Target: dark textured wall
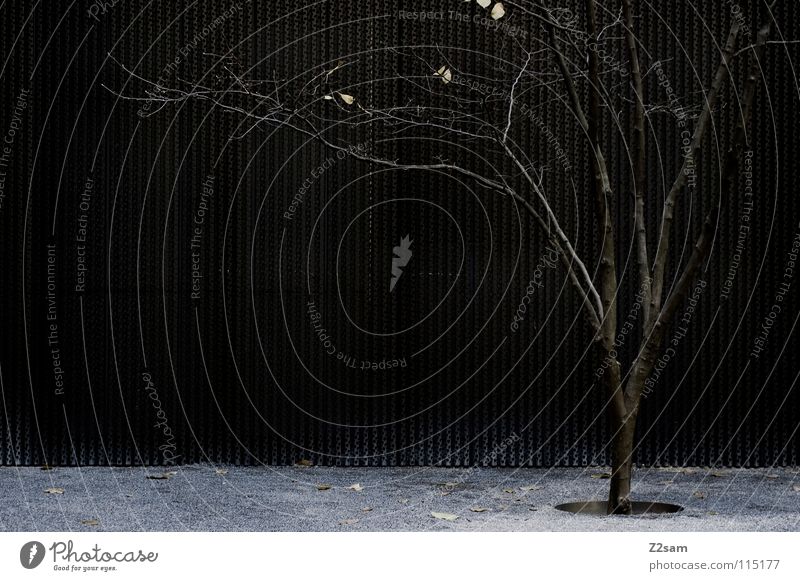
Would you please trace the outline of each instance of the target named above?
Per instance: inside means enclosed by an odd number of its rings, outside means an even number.
[[[543,287],[517,331],[509,328],[546,245],[513,204],[452,175],[384,170],[350,159],[335,159],[319,178],[309,177],[332,154],[299,134],[262,127],[243,132],[242,118],[200,101],[179,102],[142,117],[143,102],[119,97],[144,95],[144,85],[125,71],[171,86],[200,79],[210,87],[228,80],[230,70],[267,81],[291,77],[361,52],[353,77],[360,102],[401,102],[405,86],[390,77],[410,61],[385,47],[414,45],[427,55],[440,50],[458,67],[492,76],[494,54],[521,55],[505,31],[449,19],[421,22],[398,16],[398,10],[438,9],[473,16],[481,9],[461,2],[170,2],[42,3],[10,1],[0,4],[0,132],[10,139],[0,213],[2,345],[0,352],[0,464],[124,464],[201,461],[286,463],[308,458],[315,462],[376,465],[417,464],[579,465],[604,462],[607,447],[602,390],[593,377],[598,361],[562,270],[545,268]],[[754,194],[751,228],[736,259],[743,196],[726,200],[698,307],[641,414],[638,460],[645,463],[750,465],[797,464],[798,280],[780,294],[798,221],[797,174],[798,92],[793,64],[798,45],[770,45],[752,127]],[[654,61],[660,60],[683,104],[703,102],[730,20],[730,4],[681,1],[642,3],[640,39]],[[573,166],[570,174],[561,171],[542,132],[523,122],[512,136],[547,167],[544,184],[584,256],[595,258],[586,153],[574,122],[548,88],[526,95],[561,141]],[[673,246],[691,245],[704,194],[719,185],[719,152],[725,152],[736,104],[729,90],[721,103],[701,166],[699,191],[681,206]],[[677,165],[680,141],[668,114],[654,114],[649,180],[654,209]],[[619,128],[606,124],[609,159],[625,217],[629,201],[624,115]],[[626,316],[636,292],[628,220],[620,217],[620,263]],[[387,293],[392,247],[410,233],[415,254],[394,291]],[[778,6],[776,38],[797,38],[799,17],[794,1]],[[398,153],[459,155],[457,146],[396,141],[385,146]],[[540,43],[541,29],[509,4],[509,22]],[[750,354],[775,304],[781,305],[759,357]],[[284,214],[305,182],[309,188],[291,221]],[[609,80],[611,102],[622,107],[626,89]],[[403,367],[364,370],[364,362],[396,361]],[[752,28],[761,16],[745,2],[744,15]],[[721,292],[732,267],[736,272],[729,298]],[[329,337],[335,353],[315,333],[315,321]],[[354,139],[374,144],[376,136],[367,130]],[[660,94],[651,70],[647,91]],[[619,350],[630,358],[632,341]],[[233,54],[220,65],[214,55]]]

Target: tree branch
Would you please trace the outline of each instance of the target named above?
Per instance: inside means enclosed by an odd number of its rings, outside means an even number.
[[[554,212],[540,187],[533,178],[510,147],[503,141],[501,145],[510,159],[515,163],[530,185],[539,202],[545,209],[547,216],[547,222],[542,224],[548,236],[552,237],[551,230],[555,230],[555,234],[560,243],[570,257],[570,261],[576,263],[580,273],[586,282],[588,290],[581,288],[584,297],[588,298],[589,294],[596,302],[595,306],[589,310],[590,321],[596,332],[600,327],[594,323],[604,317],[604,307],[600,296],[585,265],[578,255],[569,239],[561,227]]]
[[[740,27],[735,20],[731,26],[727,41],[723,50],[722,57],[706,99],[704,107],[698,119],[692,139],[679,173],[668,193],[662,215],[660,235],[653,267],[654,272],[650,311],[650,319],[646,326],[645,333],[649,333],[659,316],[662,304],[662,297],[669,253],[671,228],[673,223],[676,201],[686,184],[687,174],[691,164],[695,164],[704,137],[719,95],[725,81],[730,73],[729,64],[733,56]]]
[[[645,211],[646,166],[646,148],[644,90],[638,50],[638,44],[634,29],[634,21],[632,0],[622,0],[623,8],[625,37],[635,98],[635,108],[632,116],[633,144],[632,151],[633,163],[634,223],[637,254],[637,262],[640,287],[644,293],[642,323],[646,325],[650,315],[652,289],[651,272],[647,247],[647,223]]]
[[[688,262],[652,326],[651,332],[645,337],[642,348],[634,364],[631,375],[636,381],[629,382],[626,398],[629,409],[638,410],[644,385],[644,379],[649,376],[655,364],[667,325],[685,299],[704,261],[709,254],[720,209],[720,198],[723,193],[730,197],[737,183],[739,175],[739,161],[743,146],[749,147],[747,136],[747,127],[752,116],[752,111],[766,45],[771,32],[771,27],[769,23],[762,25],[757,35],[757,41],[752,50],[752,58],[747,75],[741,100],[741,110],[724,163],[722,193],[712,196],[711,207],[706,216],[700,233]]]
[[[508,134],[512,124],[512,115],[515,102],[515,91],[520,80],[526,70],[531,59],[531,54],[526,52],[526,60],[514,82],[511,87],[509,101],[506,126],[503,135],[503,144],[507,141]]]
[[[589,61],[589,112],[587,120],[587,137],[592,155],[593,183],[598,221],[601,225],[600,238],[601,249],[600,266],[600,293],[603,301],[604,315],[599,339],[609,359],[612,370],[605,382],[611,404],[610,410],[614,421],[623,426],[627,413],[623,388],[620,380],[620,365],[617,357],[613,356],[617,330],[617,300],[618,284],[616,272],[616,252],[614,219],[612,213],[612,194],[609,174],[600,145],[601,120],[600,105],[600,64],[596,48],[599,42],[598,33],[596,0],[586,0],[588,33],[591,44],[588,51]]]
[[[600,238],[601,249],[600,266],[600,293],[603,303],[604,314],[602,340],[608,351],[612,350],[616,332],[616,297],[617,293],[615,229],[611,208],[612,202],[612,193],[609,174],[599,141],[601,124],[600,119],[600,67],[597,51],[589,49],[589,113],[588,118],[581,109],[580,114],[584,116],[588,141],[590,148],[594,181],[593,186],[595,195],[598,221],[601,225]],[[597,42],[596,0],[586,0],[588,33],[595,46]],[[575,95],[574,104],[581,107],[573,79],[565,77],[569,92]],[[562,52],[557,49],[562,75],[567,68]]]

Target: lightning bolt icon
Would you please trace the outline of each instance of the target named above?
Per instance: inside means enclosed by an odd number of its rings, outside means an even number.
[[[399,246],[395,246],[393,249],[394,256],[392,262],[392,276],[389,287],[389,292],[391,293],[399,280],[403,273],[402,268],[407,266],[413,255],[410,247],[413,242],[410,238],[410,235],[407,235],[401,239]]]

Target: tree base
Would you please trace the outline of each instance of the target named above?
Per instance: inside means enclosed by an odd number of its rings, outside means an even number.
[[[578,514],[598,516],[621,516],[619,515],[607,515],[608,501],[580,501],[576,502],[565,503],[554,507],[558,510]],[[631,515],[649,515],[670,514],[679,512],[683,510],[682,506],[666,503],[641,501],[631,503]]]

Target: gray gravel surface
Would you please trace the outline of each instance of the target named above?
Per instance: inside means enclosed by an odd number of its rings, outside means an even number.
[[[602,517],[569,514],[552,508],[558,503],[604,497],[608,483],[604,468],[568,469],[504,469],[266,467],[193,465],[172,468],[173,474],[157,468],[0,468],[0,529],[7,531],[504,531],[800,531],[800,473],[799,469],[735,470],[644,468],[637,469],[634,494],[637,499],[681,504],[686,510],[670,516]],[[448,521],[433,516],[434,511],[458,518]]]

